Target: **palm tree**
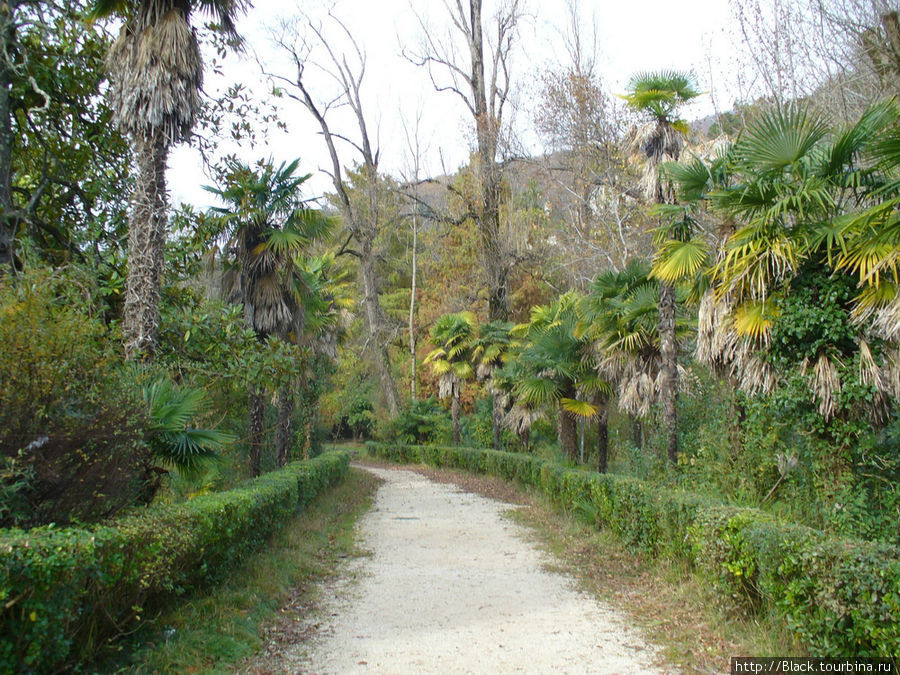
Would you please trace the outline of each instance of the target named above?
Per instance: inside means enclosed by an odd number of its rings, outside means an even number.
[[[428,354],[423,362],[431,364],[433,373],[439,377],[439,397],[443,399],[450,397],[454,444],[459,445],[461,441],[460,434],[460,400],[463,383],[473,376],[471,341],[475,332],[476,318],[470,311],[442,315],[433,326],[430,333],[432,343],[437,347]]]
[[[557,424],[560,447],[570,461],[577,460],[577,437],[576,422],[578,418],[589,419],[598,414],[599,407],[587,399],[607,390],[606,384],[598,376],[593,363],[589,342],[577,332],[578,317],[576,311],[579,298],[575,292],[563,294],[555,303],[533,308],[529,323],[516,326],[512,333],[523,341],[522,348],[515,354],[515,360],[522,371],[513,386],[513,395],[517,402],[531,408],[555,406],[557,414]]]
[[[295,176],[299,160],[276,167],[270,163],[262,163],[258,170],[236,160],[230,162],[224,188],[206,187],[208,191],[218,196],[227,206],[213,208],[210,213],[217,219],[228,256],[228,263],[222,279],[222,291],[228,299],[242,304],[246,321],[261,342],[271,337],[290,340],[290,335],[301,335],[304,331],[305,279],[296,259],[313,241],[324,238],[330,230],[331,222],[318,211],[309,208],[300,195],[301,186],[310,176]],[[265,383],[260,382],[249,393],[249,416],[250,471],[256,476],[260,473],[262,451]],[[284,401],[281,414],[290,414],[292,408]]]
[[[630,80],[625,98],[629,105],[651,121],[638,138],[638,144],[645,157],[644,189],[646,197],[656,204],[674,204],[674,196],[660,178],[659,168],[662,163],[679,159],[688,130],[687,124],[678,117],[679,108],[700,94],[690,74],[673,71],[638,74]],[[663,280],[659,287],[659,310],[661,349],[661,393],[667,437],[667,453],[672,464],[677,462],[678,443],[677,437],[678,347],[676,335],[676,300],[674,282]],[[671,233],[662,235],[664,240],[683,241],[690,238],[682,227]],[[664,245],[663,253],[674,253]]]
[[[825,421],[841,412],[841,393],[847,378],[873,388],[869,411],[883,418],[889,395],[898,396],[891,359],[884,354],[889,344],[876,345],[877,340],[895,341],[900,334],[892,307],[896,307],[900,239],[896,225],[900,190],[895,171],[900,162],[900,111],[893,100],[875,104],[853,125],[833,130],[825,118],[798,105],[763,113],[721,157],[706,166],[696,161],[675,169],[672,174],[684,191],[708,202],[713,211],[734,224],[710,273],[711,288],[701,304],[697,354],[703,362],[728,369],[747,393],[771,392],[799,367]],[[807,326],[785,326],[780,314],[805,295],[840,319],[842,340],[826,339],[828,327],[815,322]],[[859,295],[845,302],[830,292],[822,295],[814,286],[851,288],[858,283]],[[772,341],[773,332],[786,330],[799,339]],[[772,356],[777,353],[783,361],[794,360],[790,368],[775,369]],[[788,343],[806,350],[788,354]]]
[[[296,382],[283,384],[278,397],[278,419],[275,438],[275,457],[277,466],[282,466],[287,462],[292,434],[293,413],[298,395],[302,397],[307,392],[317,364],[324,360],[334,361],[338,358],[337,347],[344,334],[344,312],[354,305],[349,284],[346,280],[346,274],[337,267],[333,253],[308,258],[297,255],[294,260],[298,282],[295,286],[302,318],[300,322],[300,333],[289,333],[285,338],[298,345],[303,356]],[[313,408],[307,416],[307,428],[303,451],[305,456],[311,444],[312,422],[318,408],[317,398],[312,401]]]
[[[93,0],[92,14],[96,19],[117,15],[125,20],[117,40],[110,49],[107,59],[110,79],[109,96],[117,125],[133,139],[137,170],[137,177],[130,220],[128,269],[123,324],[126,355],[130,357],[154,352],[158,327],[158,307],[164,256],[166,221],[166,164],[171,145],[189,138],[199,109],[203,65],[196,34],[190,23],[192,11],[198,8],[214,16],[220,30],[236,39],[235,19],[247,6],[245,0]]]
[[[502,394],[494,385],[493,378],[494,373],[502,366],[508,355],[509,349],[513,342],[510,332],[514,326],[511,322],[497,320],[482,324],[478,328],[471,342],[472,356],[476,366],[476,373],[479,380],[485,380],[492,399],[492,419],[493,447],[497,450],[501,449],[500,429],[503,415]]]

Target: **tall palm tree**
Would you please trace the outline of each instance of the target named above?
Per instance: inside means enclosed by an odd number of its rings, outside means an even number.
[[[164,257],[165,234],[167,217],[165,173],[170,146],[189,137],[201,104],[200,95],[203,67],[197,36],[190,23],[192,11],[199,9],[213,16],[219,29],[236,38],[235,19],[247,6],[246,0],[93,0],[92,14],[96,19],[117,15],[125,20],[119,35],[110,49],[107,60],[110,80],[109,96],[117,124],[133,139],[137,176],[130,217],[128,271],[123,322],[125,350],[129,357],[152,353],[155,347],[158,325],[158,306]]]
[[[479,326],[471,342],[472,356],[476,366],[476,373],[479,380],[485,380],[492,399],[492,419],[493,447],[497,450],[501,449],[500,429],[503,415],[502,394],[494,385],[493,378],[494,373],[501,367],[507,358],[509,349],[513,342],[510,332],[514,325],[510,322],[496,320]]]
[[[662,163],[679,160],[688,130],[686,122],[678,117],[679,109],[699,94],[691,74],[674,71],[637,74],[630,80],[625,98],[629,105],[648,119],[650,123],[638,137],[638,144],[645,157],[644,189],[646,197],[656,204],[674,204],[674,194],[660,178],[659,168]],[[678,345],[676,335],[676,300],[674,283],[664,280],[659,287],[659,310],[661,349],[661,380],[660,385],[667,436],[667,453],[672,464],[677,462],[678,443],[677,438]],[[662,236],[663,240],[677,240],[689,239],[682,227],[675,232]]]
[[[277,166],[264,162],[258,170],[235,160],[230,163],[223,188],[206,187],[226,204],[210,210],[220,226],[220,237],[225,240],[226,268],[222,280],[223,294],[232,301],[241,303],[247,323],[255,332],[260,342],[272,337],[290,340],[290,335],[303,335],[305,315],[304,300],[310,297],[304,286],[306,280],[296,258],[313,242],[328,236],[332,223],[318,211],[310,208],[300,195],[300,189],[309,176],[296,176],[299,160]],[[250,422],[249,426],[250,468],[254,476],[260,473],[263,441],[263,418],[265,410],[265,382],[258,382],[249,395]],[[281,408],[289,414],[286,402]]]
[[[451,410],[454,444],[459,445],[461,441],[460,434],[460,403],[461,393],[464,382],[472,377],[474,373],[472,362],[472,339],[475,333],[476,317],[470,312],[449,313],[440,317],[431,329],[431,341],[437,347],[427,355],[423,363],[431,363],[433,373],[439,377],[439,398],[451,398]]]

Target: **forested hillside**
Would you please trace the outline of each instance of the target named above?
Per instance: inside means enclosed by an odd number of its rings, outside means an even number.
[[[256,10],[243,0],[9,0],[0,7],[0,522],[11,541],[61,528],[81,532],[217,496],[250,479],[318,455],[324,443],[366,439],[401,444],[492,448],[712,499],[835,536],[872,541],[892,561],[900,544],[900,102],[900,8],[894,0],[733,0],[727,31],[739,56],[717,67],[673,68],[664,53],[654,68],[635,68],[621,84],[607,74],[598,32],[605,4],[500,2],[447,3],[410,17],[416,39],[398,38],[398,57],[427,81],[429,104],[381,98],[379,92],[400,77],[366,56],[381,37],[357,29],[351,2],[323,11],[305,4],[266,23],[266,38],[243,29]],[[44,642],[0,649],[0,663],[29,663]],[[290,496],[292,505],[338,475],[330,463]],[[2,593],[5,621],[37,621]],[[197,167],[172,166],[173,150],[192,147]],[[258,483],[268,495],[287,489],[295,477]],[[550,58],[533,57],[539,33],[550,45]],[[456,128],[428,117],[458,110]],[[202,185],[206,199],[172,203]],[[458,167],[442,161],[453,148],[464,149]],[[900,587],[884,607],[898,609]],[[288,138],[275,154],[267,140]]]

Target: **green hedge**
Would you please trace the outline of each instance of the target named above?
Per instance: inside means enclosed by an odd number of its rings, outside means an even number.
[[[631,478],[572,469],[530,456],[482,449],[368,443],[368,453],[397,462],[424,463],[488,474],[539,488],[559,507],[590,513],[599,526],[612,530],[628,547],[653,556],[671,556],[687,560],[708,575],[722,595],[750,612],[776,612],[816,656],[841,657],[853,656],[896,657],[900,652],[900,548],[868,542],[831,537],[820,531],[776,521],[772,516],[756,509],[730,507],[683,491],[662,490]]]
[[[109,524],[85,529],[44,527],[27,530],[0,531],[0,672],[51,672],[90,657],[103,641],[141,620],[142,614],[173,596],[218,578],[246,553],[257,547],[300,508],[325,489],[343,479],[349,465],[349,454],[335,451],[249,481],[232,490],[201,496],[183,504],[152,507]]]

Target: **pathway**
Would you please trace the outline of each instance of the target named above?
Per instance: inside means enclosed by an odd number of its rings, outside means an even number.
[[[548,558],[527,540],[527,531],[503,516],[510,505],[460,491],[455,486],[435,483],[412,471],[388,469],[368,469],[384,479],[372,510],[360,522],[361,545],[373,554],[349,563],[320,616],[311,642],[293,645],[254,672],[298,672],[322,674],[377,673],[592,673],[664,673],[654,665],[657,656],[620,613],[573,589],[572,581],[543,567]]]

